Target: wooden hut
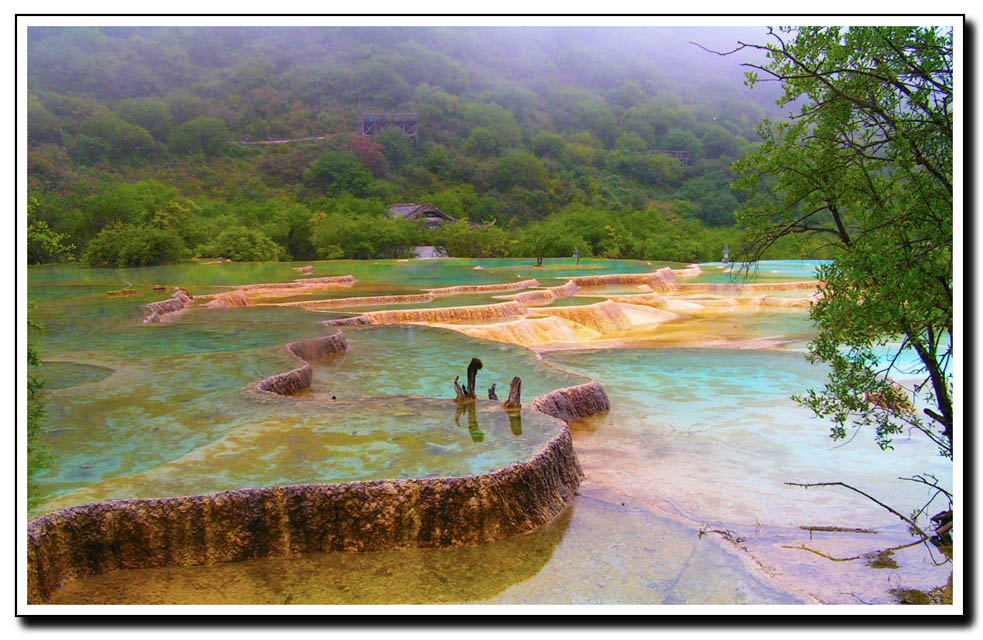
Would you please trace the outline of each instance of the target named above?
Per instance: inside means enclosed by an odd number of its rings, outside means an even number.
[[[427,228],[431,228],[446,223],[452,223],[457,222],[457,219],[443,212],[433,205],[429,203],[418,204],[412,203],[399,203],[388,206],[389,217],[401,217],[412,221],[423,220]]]

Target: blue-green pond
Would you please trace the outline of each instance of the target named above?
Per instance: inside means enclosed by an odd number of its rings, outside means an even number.
[[[36,373],[47,381],[47,430],[41,441],[52,452],[52,464],[36,477],[41,500],[31,515],[73,504],[116,498],[204,493],[237,487],[481,473],[524,459],[556,433],[557,423],[526,410],[518,431],[494,402],[480,402],[474,417],[455,411],[452,382],[474,355],[483,359],[479,391],[496,383],[502,398],[513,375],[522,376],[524,401],[558,388],[598,379],[610,396],[611,412],[570,425],[585,477],[579,496],[560,518],[537,532],[489,545],[456,549],[326,554],[207,567],[149,569],[110,573],[70,583],[54,594],[55,603],[250,603],[289,604],[396,603],[690,604],[855,602],[849,592],[873,602],[890,602],[890,585],[930,588],[945,583],[949,568],[932,566],[923,547],[896,552],[899,569],[874,569],[862,561],[832,562],[799,547],[811,545],[830,556],[867,552],[911,541],[894,516],[846,490],[790,487],[785,482],[843,481],[867,489],[886,502],[909,506],[925,501],[923,487],[896,478],[929,471],[951,486],[952,469],[917,432],[898,437],[891,452],[880,451],[867,431],[839,444],[828,439],[829,428],[790,398],[823,384],[826,371],[805,361],[804,347],[814,334],[805,310],[773,310],[687,317],[587,344],[529,349],[426,326],[344,327],[350,350],[315,367],[313,389],[298,398],[264,398],[248,388],[259,379],[298,366],[284,344],[332,332],[318,322],[343,315],[272,306],[188,310],[160,324],[143,324],[142,304],[168,297],[151,286],[181,286],[198,295],[227,291],[234,285],[297,280],[296,264],[238,264],[222,263],[114,270],[61,266],[29,269],[29,294],[45,330],[39,336],[44,364]],[[531,260],[315,261],[312,277],[354,274],[354,285],[291,300],[421,293],[438,286],[501,284],[534,277],[551,287],[575,275],[650,272],[668,263],[590,260],[549,261],[537,270]],[[760,263],[758,282],[811,278],[814,263]],[[430,308],[501,302],[483,292],[390,308]],[[877,528],[878,535],[813,534],[799,527],[816,525]],[[616,287],[554,302],[555,306],[589,304],[630,291]],[[732,277],[717,265],[707,265],[691,282],[724,282]],[[107,290],[137,288],[135,296],[106,297]],[[388,307],[341,308],[344,313]]]

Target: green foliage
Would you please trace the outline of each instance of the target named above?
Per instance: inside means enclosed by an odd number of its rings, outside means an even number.
[[[157,152],[157,144],[148,131],[139,126],[129,123],[109,113],[88,118],[81,123],[79,135],[72,147],[72,156],[81,164],[91,164],[103,159],[116,160],[151,155]]]
[[[311,242],[318,256],[324,259],[385,257],[392,258],[409,255],[409,247],[420,244],[421,231],[418,225],[399,217],[386,218],[377,202],[362,201],[352,198],[342,198],[332,202],[326,202],[326,209],[315,214],[310,218]]]
[[[331,254],[372,257],[399,253],[390,237],[403,234],[398,228],[358,242],[314,240],[311,219],[316,211],[353,217],[361,227],[383,219],[386,203],[431,201],[451,214],[486,226],[462,228],[448,242],[469,254],[520,253],[520,226],[542,222],[573,205],[582,206],[607,222],[567,234],[584,255],[654,256],[658,252],[719,258],[719,248],[710,249],[738,205],[720,161],[703,157],[739,154],[754,132],[765,98],[719,82],[724,72],[706,68],[718,81],[698,93],[676,67],[677,46],[621,30],[618,44],[596,40],[588,47],[572,32],[558,31],[543,41],[522,30],[495,31],[490,38],[468,29],[317,29],[248,30],[160,29],[150,33],[138,29],[42,28],[29,41],[28,148],[29,192],[39,202],[31,235],[35,259],[53,259],[54,239],[81,256],[101,231],[111,227],[143,227],[178,238],[193,254],[209,248],[223,231],[238,227],[259,232],[296,260]],[[354,132],[359,114],[373,110],[419,114],[419,149],[394,128],[366,138]],[[691,229],[695,239],[674,233],[662,236],[626,226],[637,214],[671,201],[676,216],[666,229]],[[773,257],[822,255],[821,243],[779,240],[766,250]],[[90,252],[95,260],[113,264],[132,260],[107,249],[104,238]],[[651,149],[688,149],[692,164],[684,168]],[[321,139],[260,146],[231,141],[316,137]],[[567,251],[567,238],[549,245]],[[503,47],[524,55],[502,55]]]
[[[169,223],[171,231],[181,227],[181,233],[185,233],[183,227],[193,217],[187,214],[181,215],[182,211],[194,211],[195,205],[191,200],[182,197],[176,188],[151,179],[134,183],[122,183],[102,186],[97,192],[81,201],[80,206],[68,215],[67,226],[72,238],[85,244],[107,225],[115,223],[129,223],[140,226],[151,224],[160,211],[160,221],[177,216],[173,223]]]
[[[648,148],[648,144],[638,135],[632,132],[627,132],[618,137],[615,143],[615,149],[621,151],[631,153],[635,153],[644,151]]]
[[[709,226],[730,226],[734,224],[735,220],[734,212],[738,209],[740,203],[734,193],[727,187],[734,180],[732,175],[726,168],[714,169],[708,168],[701,176],[688,180],[679,191],[680,197],[697,204],[697,217]]]
[[[504,149],[505,142],[493,132],[487,128],[483,127],[475,127],[470,133],[465,143],[464,147],[467,153],[478,158],[483,159],[497,155]]]
[[[286,253],[284,249],[260,231],[239,226],[224,229],[214,241],[201,247],[201,255],[208,257],[223,257],[237,262],[252,261],[276,261],[286,258]]]
[[[348,94],[348,99],[357,104],[364,105],[380,109],[395,109],[409,98],[411,91],[410,85],[389,65],[380,60],[372,60],[358,67],[349,77],[350,88]]]
[[[62,128],[56,116],[48,110],[42,102],[34,96],[29,96],[27,117],[28,129],[28,145],[36,147],[44,143],[61,143],[63,139]]]
[[[563,225],[562,217],[555,216],[550,219],[533,223],[521,229],[518,235],[518,243],[513,250],[515,255],[533,257],[540,261],[545,257],[571,257],[575,248],[582,257],[591,257],[590,244],[575,230]]]
[[[427,152],[424,162],[424,166],[430,171],[441,178],[445,178],[449,177],[451,170],[451,158],[444,146],[435,144],[431,146]]]
[[[304,173],[304,185],[316,192],[331,196],[346,194],[361,198],[367,197],[374,178],[352,153],[328,151],[321,155]]]
[[[393,171],[399,171],[409,162],[413,154],[413,141],[401,130],[394,127],[387,127],[373,136],[372,140],[381,147],[388,168]]]
[[[606,165],[612,169],[643,184],[661,187],[673,187],[678,185],[683,175],[683,168],[675,159],[665,155],[648,153],[626,152],[618,150],[605,155]]]
[[[36,479],[50,464],[52,460],[50,450],[40,444],[40,437],[44,432],[45,407],[44,388],[44,381],[39,375],[39,369],[42,365],[37,334],[43,330],[42,324],[31,316],[37,311],[35,305],[28,302],[28,333],[27,356],[28,371],[27,378],[27,456],[28,478],[28,507],[34,507],[41,499]]]
[[[702,138],[702,145],[705,156],[711,158],[716,158],[722,156],[736,157],[740,144],[738,138],[733,135],[725,128],[718,124],[713,124],[707,128]]]
[[[481,128],[487,130],[492,138],[498,141],[501,149],[508,149],[518,144],[521,139],[522,134],[513,114],[506,109],[496,104],[480,103],[469,103],[462,110],[462,118],[468,124],[471,131],[475,128]]]
[[[75,246],[67,242],[68,238],[67,234],[62,234],[52,231],[44,220],[37,219],[38,200],[32,197],[28,199],[27,214],[28,225],[27,230],[27,250],[28,264],[42,264],[70,259]]]
[[[514,151],[503,157],[498,163],[495,168],[492,180],[495,187],[503,191],[518,187],[526,189],[542,189],[547,186],[548,172],[544,165],[535,155],[521,151]]]
[[[173,125],[173,118],[167,103],[159,98],[138,98],[122,100],[116,107],[116,111],[120,118],[130,123],[141,127],[151,133],[157,141],[162,142],[166,141]]]
[[[549,157],[561,161],[566,160],[566,149],[567,145],[562,136],[558,134],[546,131],[541,131],[535,135],[532,141],[532,149],[537,156],[544,157]]]
[[[155,228],[156,227],[117,223],[103,229],[89,244],[83,256],[84,261],[90,266],[119,268],[156,265],[177,262],[190,256],[189,252],[180,235],[174,231]]]
[[[920,429],[949,457],[952,452],[953,248],[952,153],[952,32],[934,28],[898,27],[806,28],[774,32],[775,43],[767,46],[772,60],[758,70],[780,80],[785,91],[780,103],[799,105],[799,114],[793,122],[765,123],[761,128],[762,146],[735,164],[736,187],[749,195],[738,218],[749,230],[748,254],[755,256],[791,234],[817,235],[838,249],[833,263],[821,269],[824,297],[810,312],[821,334],[810,346],[810,360],[827,364],[831,370],[827,386],[800,399],[816,413],[834,420],[833,438],[847,437],[847,426],[872,426],[882,447],[888,447],[892,436],[910,428]],[[917,353],[929,420],[901,406],[892,378],[900,373],[891,359],[887,365],[875,356],[883,350],[895,355],[907,347]]]
[[[499,257],[507,255],[509,241],[508,234],[502,229],[493,225],[477,225],[473,226],[464,218],[452,224],[444,224],[432,232],[433,244],[444,247],[450,257]]]
[[[174,130],[169,137],[168,144],[173,153],[181,154],[202,153],[208,156],[220,155],[226,151],[229,139],[229,131],[224,121],[216,118],[200,117],[183,123]]]

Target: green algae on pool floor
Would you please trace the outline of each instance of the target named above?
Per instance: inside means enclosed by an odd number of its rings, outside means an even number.
[[[37,377],[43,381],[45,389],[52,390],[67,388],[100,381],[110,376],[114,372],[111,368],[67,361],[48,361],[43,363],[43,375],[41,367],[32,368],[31,374]]]
[[[350,351],[317,365],[310,399],[328,401],[335,397],[341,410],[309,408],[305,400],[272,398],[264,405],[242,390],[262,378],[298,366],[283,345],[292,338],[334,332],[310,323],[311,314],[288,309],[250,308],[183,316],[154,335],[141,326],[136,336],[172,336],[169,342],[180,355],[138,360],[111,359],[100,354],[80,354],[113,368],[116,374],[93,385],[49,391],[49,430],[41,440],[55,455],[50,469],[38,479],[43,494],[52,497],[52,505],[64,506],[103,497],[152,497],[157,473],[180,479],[179,461],[221,449],[231,468],[209,467],[214,479],[202,472],[188,474],[168,495],[184,495],[268,483],[296,483],[312,477],[300,467],[292,480],[284,469],[251,476],[248,461],[257,462],[257,449],[270,456],[269,446],[293,427],[296,440],[305,438],[301,431],[318,424],[318,411],[341,424],[347,415],[355,423],[388,401],[342,403],[346,400],[405,395],[453,398],[453,376],[464,376],[466,364],[475,355],[486,363],[478,377],[481,394],[496,381],[503,398],[513,375],[522,375],[527,399],[586,380],[542,364],[532,353],[518,346],[483,342],[446,330],[408,326],[345,328]],[[339,463],[336,472],[320,477],[321,482],[391,477],[408,477],[410,467],[387,460],[379,451],[347,454],[355,462]],[[455,416],[453,409],[430,410],[425,403],[407,404],[400,400],[395,403],[421,409],[415,437],[425,442],[428,430],[453,429],[458,438],[471,442],[467,416]],[[443,469],[447,473],[473,473],[487,461],[487,453],[470,448],[459,455],[475,455],[474,466],[439,467],[424,471],[424,475]],[[235,333],[227,333],[230,323],[244,328],[243,342],[273,342],[272,346],[234,350]],[[412,414],[388,422],[398,431],[413,425]],[[383,446],[353,437],[350,448]],[[535,419],[525,427],[524,439],[535,438]],[[293,324],[297,313],[309,322]],[[483,432],[486,419],[482,417],[478,430]],[[488,439],[481,447],[498,446]],[[272,323],[282,313],[281,326]]]
[[[49,500],[42,510],[114,499],[164,497],[204,494],[243,487],[261,487],[427,477],[460,477],[486,473],[533,457],[546,442],[558,435],[563,424],[538,412],[525,411],[518,417],[508,415],[497,402],[485,400],[464,410],[451,401],[395,397],[353,402],[322,403],[290,398],[275,398],[270,402],[243,406],[252,413],[251,420],[228,434],[140,473],[110,477]]]

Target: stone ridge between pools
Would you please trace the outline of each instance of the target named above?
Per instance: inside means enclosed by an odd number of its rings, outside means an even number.
[[[357,280],[351,275],[296,279],[288,282],[239,285],[230,291],[214,294],[206,294],[195,297],[180,289],[169,299],[143,305],[148,314],[143,321],[147,323],[159,323],[164,315],[184,310],[192,305],[194,300],[206,301],[204,306],[210,308],[246,307],[252,305],[251,296],[282,297],[314,292],[339,287],[351,287]],[[559,298],[575,295],[579,289],[621,284],[647,285],[652,291],[667,292],[675,290],[677,277],[690,277],[700,273],[699,266],[691,265],[685,269],[674,270],[666,266],[654,272],[638,274],[612,274],[572,277],[563,285],[510,295],[497,296],[520,304],[543,305]],[[425,290],[423,294],[339,298],[271,304],[282,306],[297,306],[311,310],[329,309],[337,307],[394,304],[427,303],[438,297],[460,294],[491,293],[538,287],[540,283],[535,278],[521,281],[483,285],[459,285]],[[358,316],[334,323],[340,326],[359,324],[381,324],[399,322],[392,315],[375,318]],[[511,315],[510,311],[496,310],[491,315]],[[406,310],[411,315],[422,310]]]
[[[313,377],[313,371],[311,365],[328,357],[344,353],[348,347],[344,334],[340,330],[331,335],[289,343],[286,348],[293,356],[304,362],[301,367],[263,379],[256,383],[254,387],[261,391],[274,393],[285,396],[290,396],[310,388]]]
[[[143,320],[144,323],[160,323],[163,316],[181,311],[192,304],[193,298],[189,293],[181,289],[177,289],[169,299],[148,303],[142,306],[146,309],[148,315]]]
[[[65,508],[28,522],[28,603],[44,603],[64,582],[117,569],[207,565],[305,553],[340,551],[370,551],[417,547],[434,548],[484,544],[535,530],[558,516],[572,499],[583,475],[566,426],[532,458],[482,475],[448,478],[432,478],[244,489],[188,497],[117,500]]]
[[[555,390],[533,400],[531,404],[532,408],[537,411],[569,423],[579,419],[605,412],[610,409],[610,401],[602,386],[596,381],[591,381],[583,384]]]

